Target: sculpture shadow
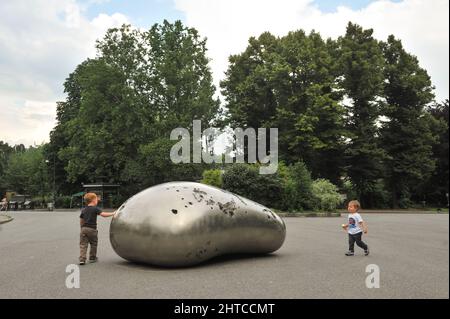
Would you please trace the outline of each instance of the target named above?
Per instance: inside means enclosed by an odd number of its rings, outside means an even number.
[[[243,264],[246,262],[256,259],[266,260],[271,259],[275,259],[280,256],[272,253],[266,254],[241,253],[237,254],[229,254],[217,256],[205,261],[198,264],[193,265],[189,266],[162,266],[124,260],[117,263],[124,267],[146,270],[161,270],[161,271],[197,269],[207,267],[226,264]]]

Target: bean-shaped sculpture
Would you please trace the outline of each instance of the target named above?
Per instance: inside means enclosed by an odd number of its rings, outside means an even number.
[[[135,195],[122,204],[112,219],[110,227],[110,241],[115,252],[124,259],[135,262],[151,264],[161,266],[188,266],[200,263],[219,255],[242,253],[262,254],[274,252],[282,246],[286,235],[286,227],[284,221],[277,215],[269,209],[255,202],[232,193],[215,187],[193,182],[171,182],[148,188]]]

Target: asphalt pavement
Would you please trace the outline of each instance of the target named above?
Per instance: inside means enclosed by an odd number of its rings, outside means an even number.
[[[389,298],[449,298],[449,214],[368,214],[364,216],[369,225],[369,234],[362,236],[371,249],[371,254],[365,258],[361,249],[356,248],[356,257],[346,257],[347,237],[340,227],[346,217],[324,218],[284,218],[287,226],[287,237],[283,246],[275,253],[259,256],[252,255],[220,257],[195,267],[183,268],[164,268],[130,263],[116,255],[109,242],[109,219],[99,217],[99,262],[80,267],[80,288],[66,288],[67,265],[77,264],[79,251],[79,211],[29,212],[11,212],[14,221],[0,225],[0,298]],[[367,265],[375,265],[379,270],[379,288],[366,288]]]

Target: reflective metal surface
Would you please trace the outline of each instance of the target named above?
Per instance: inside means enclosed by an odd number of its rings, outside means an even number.
[[[120,207],[110,223],[110,240],[113,248],[118,255],[130,261],[146,263],[163,266],[185,266],[197,264],[216,256],[231,253],[269,253],[278,250],[285,240],[286,228],[283,220],[269,209],[257,203],[218,188],[202,184],[190,182],[170,182],[149,188],[133,196]]]

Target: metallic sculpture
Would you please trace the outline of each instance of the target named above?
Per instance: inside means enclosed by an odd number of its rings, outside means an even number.
[[[151,187],[133,196],[120,207],[110,223],[110,240],[113,248],[118,255],[127,260],[163,266],[187,266],[196,264],[220,255],[234,253],[269,253],[278,250],[285,240],[286,228],[283,220],[269,209],[255,202],[218,188],[193,182],[171,182]]]

